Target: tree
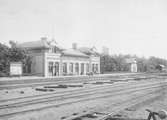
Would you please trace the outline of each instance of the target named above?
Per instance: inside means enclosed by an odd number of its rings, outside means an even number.
[[[129,71],[130,67],[130,65],[126,63],[126,59],[132,58],[136,58],[135,59],[137,62],[138,71],[141,72],[157,72],[157,67],[158,65],[162,65],[167,66],[167,60],[155,57],[153,57],[153,56],[147,59],[143,57],[138,57],[135,55],[111,55],[113,56],[109,55],[105,55],[101,54],[101,72],[111,72],[115,71],[117,72],[122,71],[127,72],[125,71]]]
[[[10,62],[22,62],[23,64],[23,66],[25,66],[28,56],[27,57],[26,51],[20,48],[18,48],[16,43],[12,41],[8,42],[10,43],[11,47],[9,47],[0,43],[0,76],[5,76],[9,75],[9,72]]]
[[[8,52],[9,54],[9,48],[7,46],[0,43],[0,76],[5,76],[5,72],[6,74],[8,70],[9,72],[9,57],[10,59]]]

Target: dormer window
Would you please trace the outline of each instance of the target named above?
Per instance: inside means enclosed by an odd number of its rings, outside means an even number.
[[[52,47],[51,49],[52,53],[55,53],[54,49],[56,48]]]
[[[49,51],[51,52],[49,53],[57,53],[57,48],[55,47],[51,47]]]

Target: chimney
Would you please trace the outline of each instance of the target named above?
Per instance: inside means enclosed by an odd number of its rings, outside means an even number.
[[[102,54],[107,55],[109,55],[109,48],[104,46],[102,48]]]
[[[43,41],[47,41],[47,37],[41,37],[42,42]]]
[[[73,49],[77,49],[77,43],[73,43],[72,46]]]

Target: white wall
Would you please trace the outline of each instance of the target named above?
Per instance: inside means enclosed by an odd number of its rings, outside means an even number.
[[[137,72],[137,64],[135,63],[131,63],[131,72]]]
[[[32,73],[35,75],[48,76],[48,62],[59,62],[59,75],[62,75],[63,71],[63,67],[62,65],[65,61],[67,64],[67,73],[69,73],[69,65],[70,63],[74,63],[73,68],[73,72],[75,75],[75,63],[79,63],[79,74],[81,70],[81,63],[84,63],[84,74],[86,74],[86,65],[88,62],[90,69],[90,73],[92,69],[92,67],[91,69],[92,64],[98,64],[98,71],[100,74],[100,57],[91,56],[90,58],[78,57],[64,56],[60,56],[62,55],[58,53],[54,54],[56,53],[48,53],[44,52],[46,53],[40,53],[36,54],[38,53],[30,54],[33,56],[32,63]]]
[[[100,73],[100,57],[94,56],[90,56],[90,60],[91,70],[92,72],[92,64],[98,64],[98,73]]]
[[[60,73],[61,65],[60,67],[61,61],[60,55],[62,54],[58,53],[44,53],[44,67],[45,65],[44,72],[44,76],[49,76],[48,69],[48,63],[51,62],[55,62],[53,63],[58,62],[59,62],[59,75],[62,75]]]
[[[79,74],[81,71],[81,63],[84,63],[84,74],[86,74],[86,64],[89,63],[89,58],[77,57],[63,56],[62,59],[62,64],[65,63],[67,63],[67,73],[71,73],[69,71],[69,64],[72,63],[73,63],[73,74],[77,74],[75,72],[75,63],[79,63]]]

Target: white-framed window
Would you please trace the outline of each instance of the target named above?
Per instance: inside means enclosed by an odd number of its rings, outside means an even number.
[[[83,75],[84,73],[84,63],[81,63],[81,73],[79,74]]]
[[[53,62],[48,62],[48,72],[50,76],[53,76]]]
[[[86,71],[88,74],[89,70],[89,63],[87,63],[86,66]]]
[[[79,63],[75,63],[75,71],[78,75],[79,73]]]
[[[57,53],[57,48],[55,47],[51,47],[49,50],[50,53]]]
[[[67,73],[67,63],[63,63],[63,73]]]
[[[70,63],[69,67],[70,73],[73,73],[73,63]]]
[[[97,74],[98,70],[98,64],[96,64],[96,69],[95,71]]]
[[[57,76],[59,75],[59,62],[55,62],[54,69],[54,75]]]
[[[92,72],[95,72],[95,68],[93,63],[92,66]]]

